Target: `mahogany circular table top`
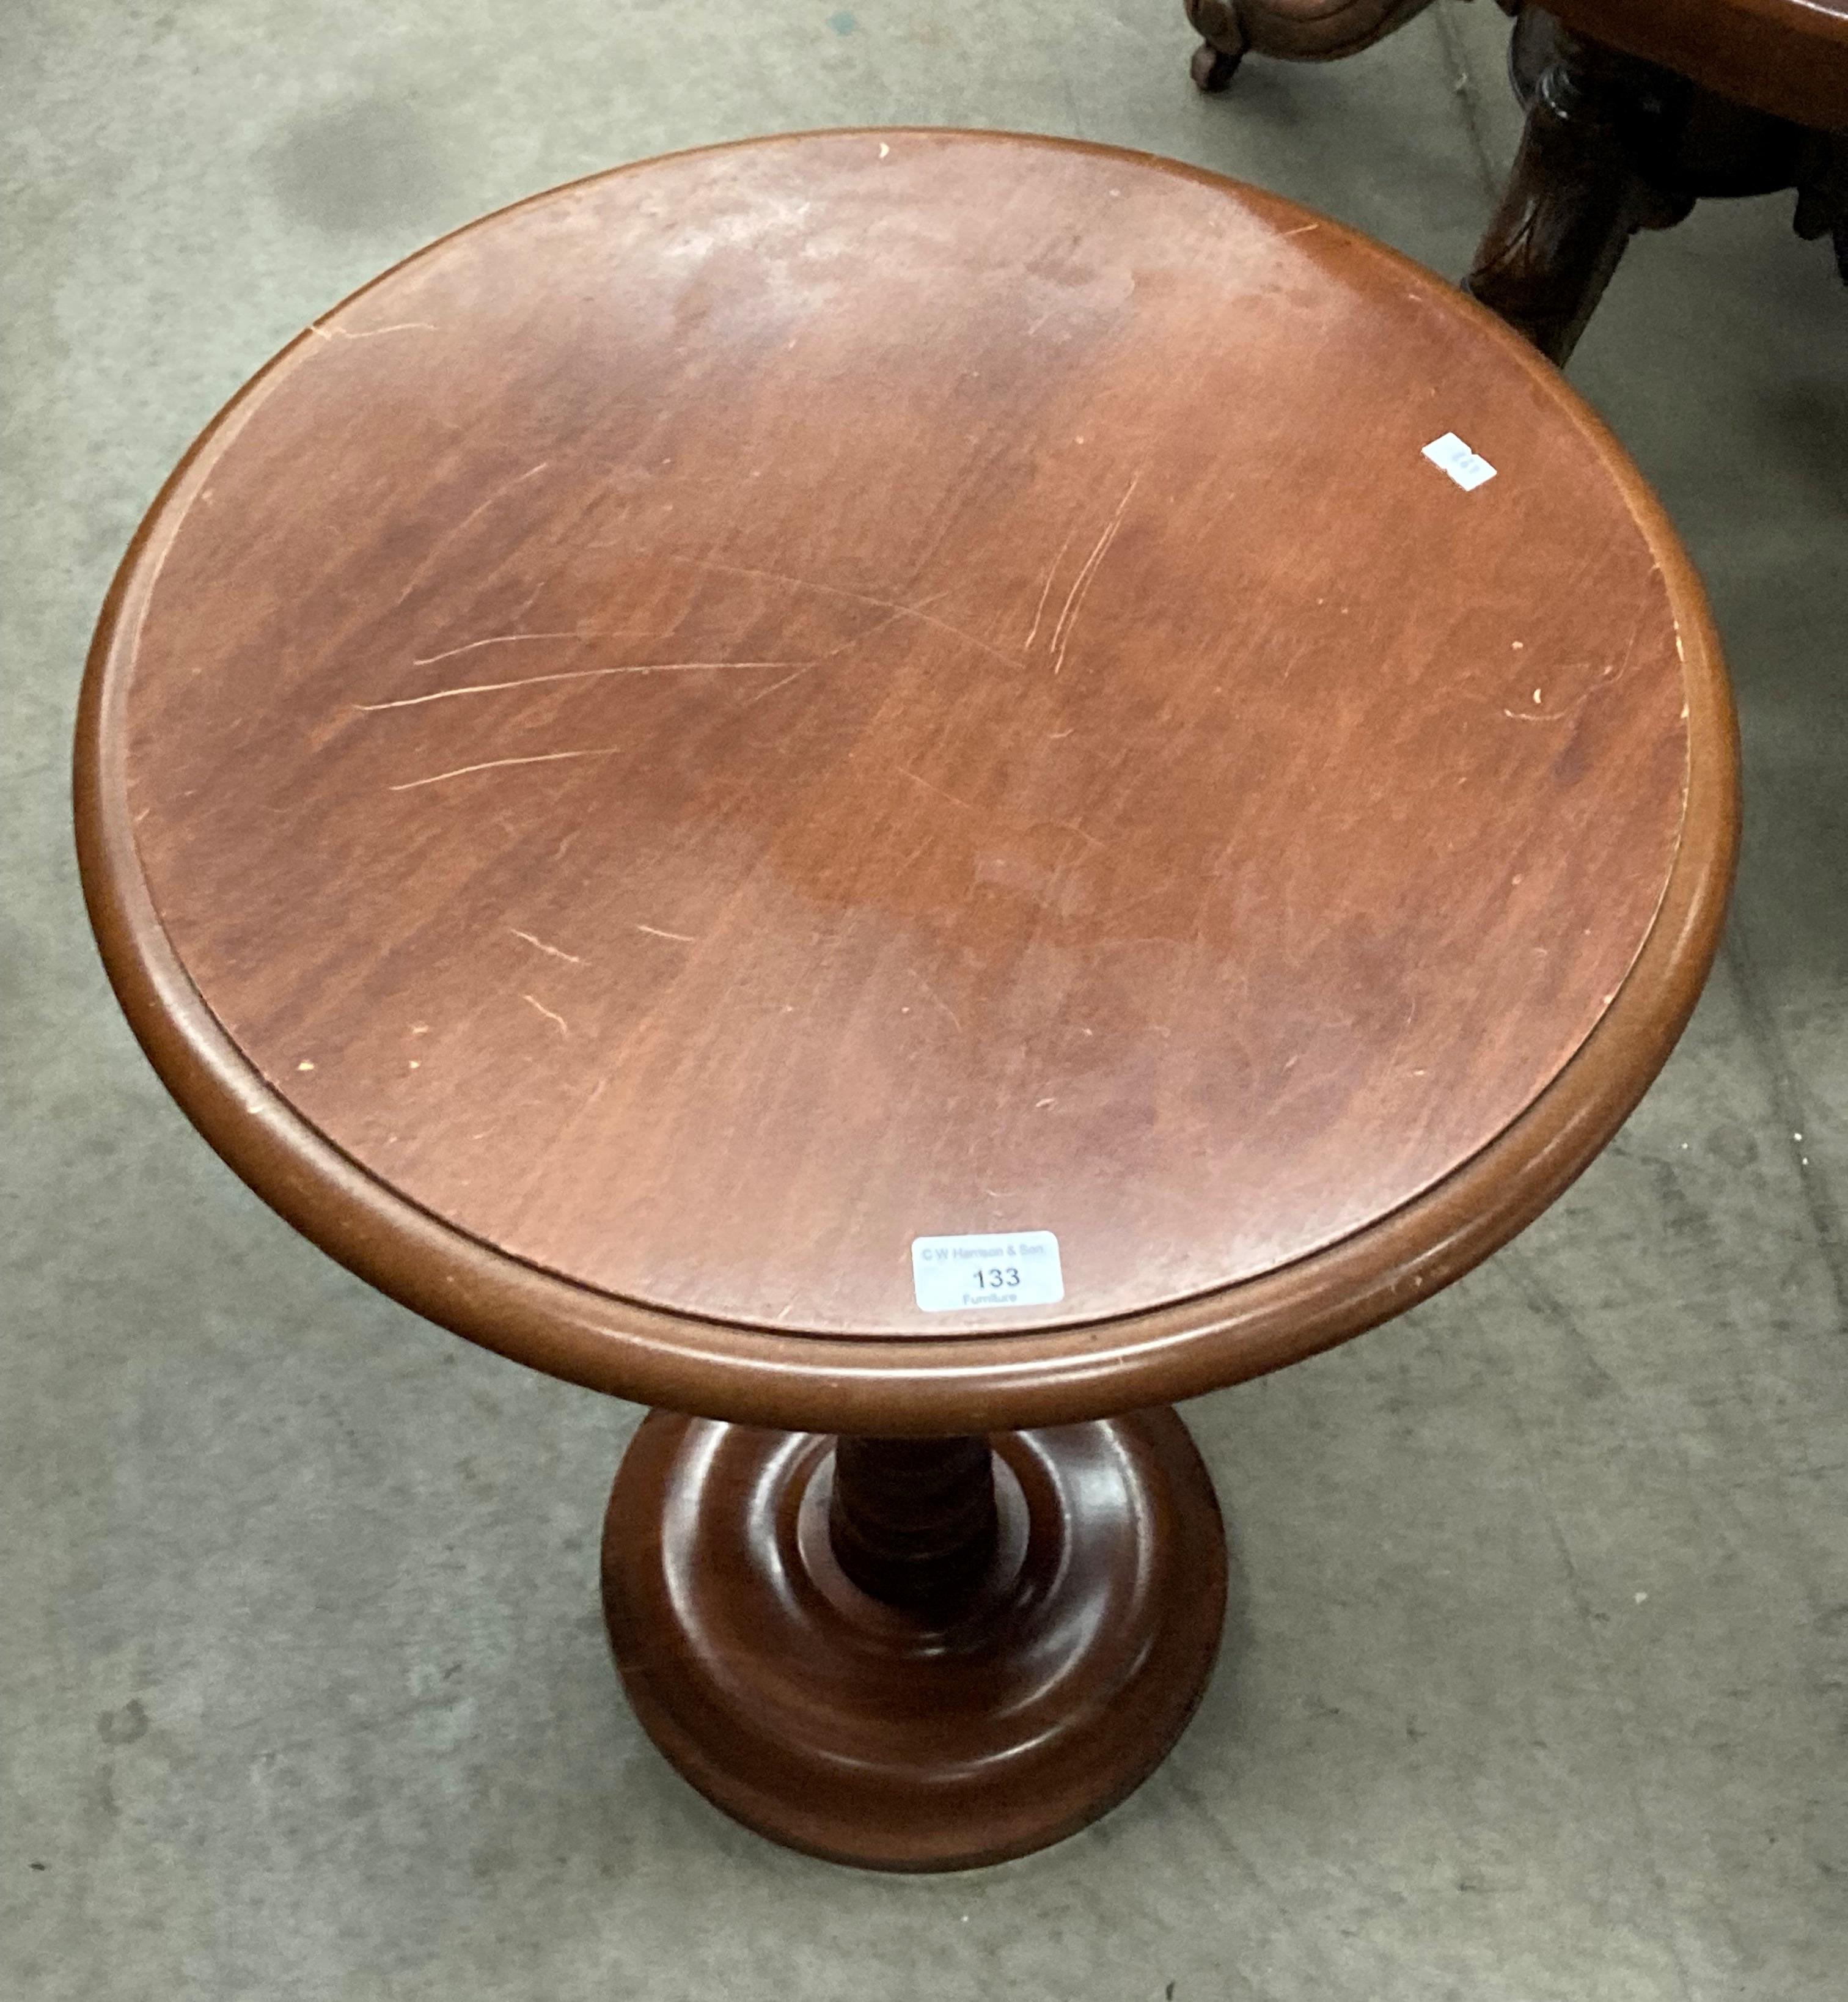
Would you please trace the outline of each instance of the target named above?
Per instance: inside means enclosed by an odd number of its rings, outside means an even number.
[[[122,568],[95,644],[78,742],[79,847],[103,954],[134,1026],[180,1103],[256,1188],[336,1257],[445,1325],[558,1375],[676,1408],[811,1429],[955,1430],[1101,1415],[1249,1376],[1358,1331],[1451,1279],[1536,1215],[1610,1136],[1683,1025],[1714,950],[1735,841],[1732,714],[1700,587],[1640,476],[1553,369],[1431,273],[1283,200],[1152,157],[1011,135],[887,131],[766,140],[647,162],[535,197],[417,254],[311,327],[232,399],[160,496]],[[926,1312],[914,1294],[914,1239],[1030,1230],[1057,1236],[1063,1297],[1037,1305]]]

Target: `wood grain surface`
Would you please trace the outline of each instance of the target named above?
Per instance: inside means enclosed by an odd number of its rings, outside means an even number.
[[[1730,707],[1697,585],[1634,471],[1581,403],[1487,316],[1409,263],[1274,197],[1148,158],[1002,134],[814,134],[654,162],[542,197],[434,246],[320,321],[236,399],[175,476],[130,553],[98,634],[79,740],[79,847],[106,960],[143,1041],[214,1144],[329,1249],[439,1320],[561,1375],[724,1414],[904,1431],[1118,1409],[1140,1349],[1152,1397],[1275,1365],[1440,1284],[1529,1216],[1595,1151],[1667,1052],[1710,958],[1736,832]],[[1057,1306],[926,1316],[911,1296],[913,1236],[1014,1228],[1058,1233],[1066,1295]],[[1420,450],[1453,431],[1498,468],[1466,493]],[[880,1382],[943,1387],[882,1418]]]
[[[605,1516],[601,1562],[605,1612],[615,1658],[636,1716],[667,1758],[717,1806],[773,1840],[835,1861],[893,1871],[961,1869],[1024,1854],[1067,1836],[1124,1798],[1166,1755],[1196,1707],[1218,1651],[1227,1595],[1224,1533],[1209,1476],[1182,1421],[1159,1408],[1093,1425],[1000,1435],[995,1440],[999,1531],[988,1572],[954,1609],[935,1615],[884,1605],[859,1589],[841,1566],[828,1530],[837,1456],[825,1438],[651,1414],[625,1455]]]
[[[1826,131],[1848,131],[1848,0],[1548,0],[1547,11],[1581,33],[1632,55],[1667,66],[1714,91],[1766,112]]]

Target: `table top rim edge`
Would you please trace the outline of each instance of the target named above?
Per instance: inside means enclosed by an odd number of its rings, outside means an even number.
[[[856,1370],[888,1379],[930,1370],[945,1377],[949,1403],[1093,1416],[1254,1375],[1356,1333],[1436,1288],[1423,1285],[1332,1334],[1228,1374],[1195,1368],[1191,1388],[1107,1397],[1093,1371],[1060,1372],[1058,1351],[1083,1352],[1107,1330],[1114,1353],[1145,1326],[1156,1342],[1207,1335],[1241,1319],[1240,1303],[1349,1261],[1363,1247],[1420,1234],[1414,1226],[1543,1111],[1583,1096],[1587,1054],[1651,1026],[1637,1016],[1642,1001],[1669,997],[1656,1020],[1653,1059],[1591,1092],[1608,1128],[1543,1199],[1437,1282],[1448,1283],[1536,1215],[1595,1155],[1647,1087],[1692,1010],[1716,948],[1738,845],[1737,731],[1721,654],[1700,583],[1661,507],[1613,433],[1555,370],[1495,317],[1459,293],[1450,296],[1522,362],[1604,459],[1665,577],[1689,695],[1689,780],[1675,853],[1654,919],[1617,994],[1566,1065],[1496,1140],[1416,1197],[1334,1243],[1266,1273],[1135,1313],[1024,1330],[849,1336],[772,1330],[633,1303],[529,1264],[427,1212],[350,1159],[256,1071],[194,987],[155,912],[127,819],[120,727],[140,622],[169,540],[240,417],[324,323],[413,261],[510,210],[502,208],[412,253],[312,323],[239,388],[198,436],[162,487],[124,557],[98,622],[80,699],[75,789],[80,872],[105,967],[141,1045],[183,1111],[243,1181],[330,1255],[441,1326],[570,1380],[710,1415],[788,1417],[791,1404],[854,1409],[866,1396]],[[500,1337],[450,1298],[456,1261],[528,1296],[558,1290],[524,1334]],[[1093,141],[976,131],[1135,159],[1241,190],[1247,185],[1202,168]],[[757,1353],[720,1360],[674,1351],[673,1335],[696,1332]],[[1337,224],[1355,242],[1428,281],[1435,275],[1391,248]],[[357,1229],[319,1211],[312,1194],[338,1191],[336,1204],[357,1201]],[[437,1236],[403,1270],[389,1253],[416,1238],[413,1216]],[[894,131],[936,135],[959,127],[828,128],[825,137]],[[820,134],[796,133],[687,149],[698,154]],[[784,1353],[801,1357],[800,1383],[772,1383]],[[982,1377],[988,1356],[1005,1359],[1005,1382]],[[642,160],[584,178],[598,181],[655,163]],[[1046,1373],[1037,1397],[1030,1376],[1037,1352]],[[1424,1253],[1399,1256],[1408,1277]]]

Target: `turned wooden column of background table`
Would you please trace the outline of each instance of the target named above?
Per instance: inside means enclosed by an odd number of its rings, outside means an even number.
[[[776,140],[649,163],[534,199],[417,256],[309,330],[231,403],[173,477],[128,554],[99,630],[79,729],[79,847],[99,942],[128,1015],[179,1101],[240,1174],[337,1258],[452,1330],[574,1381],[654,1404],[617,1477],[605,1550],[605,1598],[618,1659],[642,1721],[692,1780],[754,1826],[826,1856],[936,1868],[1018,1854],[1069,1832],[1133,1787],[1185,1724],[1218,1644],[1225,1558],[1211,1484],[1169,1401],[1294,1361],[1424,1298],[1520,1228],[1595,1154],[1665,1057],[1715,945],[1735,840],[1731,712],[1697,584],[1634,470],[1557,376],[1487,314],[1410,263],[1285,202],[1167,162],[1047,140],[897,131]]]

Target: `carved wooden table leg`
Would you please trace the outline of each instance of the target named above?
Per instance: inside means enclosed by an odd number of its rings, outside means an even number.
[[[1191,60],[1191,78],[1201,90],[1215,93],[1227,87],[1247,51],[1283,59],[1326,61],[1355,53],[1395,30],[1430,4],[1430,0],[1184,0],[1187,18],[1204,40]]]
[[[976,1439],[831,1439],[653,1413],[636,1433],[614,1484],[603,1544],[604,1604],[615,1658],[637,1716],[685,1777],[730,1814],[779,1841],[834,1860],[891,1870],[967,1867],[1027,1852],[1072,1833],[1127,1795],[1166,1754],[1194,1708],[1216,1653],[1226,1591],[1223,1533],[1209,1477],[1177,1415],[1164,1407],[1098,1423]]]
[[[1570,29],[1549,12],[1530,5],[1520,8],[1511,45],[1510,74],[1529,115],[1515,170],[1464,285],[1558,363],[1567,358],[1634,230],[1672,227],[1701,199],[1759,195],[1794,186],[1799,195],[1794,226],[1800,237],[1832,235],[1848,277],[1848,135],[1808,128],[1759,105],[1737,100],[1661,65],[1609,48]]]
[[[1653,187],[1636,170],[1627,131],[1662,73],[1581,37],[1557,29],[1553,58],[1539,77],[1512,173],[1465,282],[1465,289],[1521,331],[1556,364],[1568,358],[1634,231],[1678,221],[1692,206],[1692,197],[1668,195]]]
[[[1812,241],[1827,236],[1831,240],[1839,272],[1845,283],[1848,283],[1848,134],[1808,133],[1796,179],[1799,197],[1793,225],[1799,238]]]

